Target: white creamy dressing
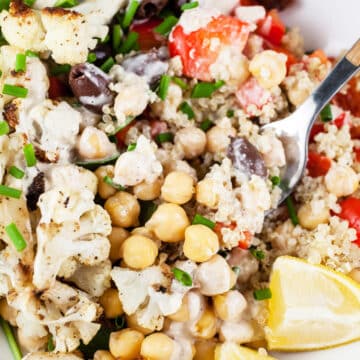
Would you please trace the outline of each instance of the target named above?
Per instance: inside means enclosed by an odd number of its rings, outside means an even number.
[[[199,7],[204,8],[211,9],[215,9],[224,14],[228,14],[239,4],[239,0],[199,0]]]
[[[255,23],[259,21],[260,20],[265,18],[266,14],[265,8],[262,6],[238,6],[235,10],[235,15],[239,20],[251,23]]]

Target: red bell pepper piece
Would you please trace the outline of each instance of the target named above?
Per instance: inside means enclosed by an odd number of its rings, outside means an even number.
[[[309,151],[308,157],[307,168],[311,177],[317,177],[326,175],[329,170],[331,166],[331,160],[325,156],[319,154],[315,152],[313,152]]]
[[[318,134],[325,131],[324,124],[322,123],[315,123],[312,128],[310,132],[309,141],[312,142],[314,141],[314,139],[316,136]]]
[[[268,12],[268,13],[265,19],[261,20],[258,25],[257,33],[262,36],[273,44],[276,45],[280,45],[283,37],[285,35],[286,29],[285,25],[283,23],[280,18],[277,10],[273,9]]]
[[[69,88],[66,83],[57,77],[55,76],[50,76],[49,79],[49,87],[48,94],[50,99],[56,99],[60,97],[63,97],[70,96],[70,92]]]
[[[341,219],[346,220],[349,222],[349,226],[355,229],[357,234],[357,238],[354,242],[356,245],[360,247],[360,199],[352,197],[349,197],[345,199],[341,201],[340,200],[341,211],[338,215]]]
[[[144,21],[135,22],[130,26],[130,30],[139,34],[138,42],[140,49],[145,51],[153,48],[157,48],[161,46],[166,44],[166,37],[154,31],[154,29],[164,20],[160,19],[152,18]]]

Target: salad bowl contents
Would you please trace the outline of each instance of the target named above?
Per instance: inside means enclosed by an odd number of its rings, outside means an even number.
[[[272,351],[306,351],[328,348],[360,340],[360,196],[359,192],[360,146],[359,75],[355,76],[324,108],[310,132],[308,164],[299,184],[281,207],[277,206],[284,190],[280,178],[286,163],[284,147],[273,131],[261,131],[261,127],[287,116],[301,105],[337,62],[320,48],[306,54],[299,29],[286,27],[279,13],[290,1],[228,0],[224,1],[90,0],[21,0],[1,2],[0,103],[3,115],[0,128],[0,322],[12,353],[3,359],[186,360],[269,360],[283,357]]]

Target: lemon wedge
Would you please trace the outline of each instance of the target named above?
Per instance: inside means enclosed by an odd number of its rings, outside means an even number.
[[[214,360],[277,360],[274,358],[266,355],[262,355],[257,352],[253,350],[239,345],[235,343],[226,342],[216,346]]]
[[[360,339],[360,285],[348,277],[323,266],[310,264],[300,259],[287,256],[281,256],[274,263],[270,280],[270,288],[273,296],[269,301],[269,313],[268,326],[266,334],[269,349],[296,351],[320,349],[339,345]]]

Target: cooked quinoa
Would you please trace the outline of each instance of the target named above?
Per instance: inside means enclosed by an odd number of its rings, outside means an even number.
[[[353,79],[330,104],[331,119],[318,119],[310,136],[308,167],[292,196],[296,216],[290,216],[286,205],[280,204],[282,168],[287,164],[283,145],[272,132],[261,132],[261,126],[287,116],[303,103],[335,63],[320,50],[304,54],[304,43],[298,28],[285,29],[272,6],[284,7],[285,2],[266,2],[267,10],[262,5],[240,6],[238,1],[158,1],[129,2],[125,0],[66,1],[37,0],[31,7],[14,0],[0,14],[2,35],[0,53],[1,84],[0,104],[4,118],[0,126],[0,316],[14,327],[19,343],[27,354],[23,359],[153,359],[185,360],[207,358],[217,343],[234,342],[258,349],[260,354],[266,354],[265,330],[267,321],[267,299],[257,300],[254,291],[268,288],[272,264],[280,255],[291,255],[357,277],[360,270],[360,227],[346,209],[360,209],[360,113],[351,101],[360,95],[360,77]],[[274,36],[268,24],[279,28]]]

